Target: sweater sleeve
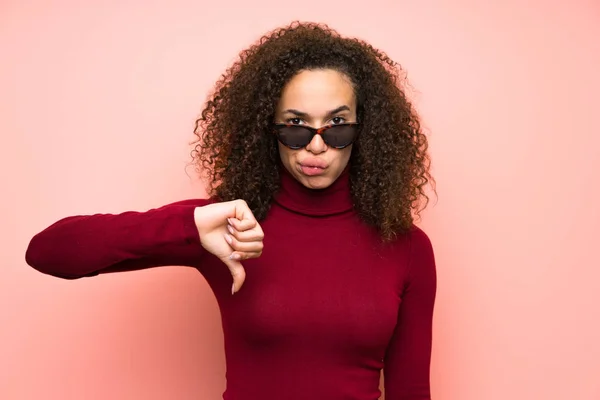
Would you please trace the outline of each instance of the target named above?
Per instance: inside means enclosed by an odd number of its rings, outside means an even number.
[[[26,251],[25,258],[27,263],[36,270],[49,275],[65,279],[74,279],[93,276],[103,273],[136,270],[160,266],[199,266],[204,250],[201,245],[194,219],[194,209],[211,201],[199,199],[177,202],[144,212],[129,211],[118,214],[100,214],[73,216],[62,219],[35,235],[31,240]]]
[[[396,329],[386,353],[384,364],[384,388],[386,400],[430,400],[430,366],[432,343],[432,322],[436,291],[436,267],[432,245],[427,235],[421,230],[415,227],[410,240],[410,260],[408,278],[405,285],[399,310]]]

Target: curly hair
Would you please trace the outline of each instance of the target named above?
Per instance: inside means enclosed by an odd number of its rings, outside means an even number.
[[[320,69],[334,69],[348,76],[354,87],[357,103],[357,118],[360,123],[360,132],[352,150],[350,161],[350,185],[355,210],[364,222],[376,228],[384,241],[390,241],[400,233],[407,232],[429,201],[424,187],[435,182],[429,172],[430,160],[427,152],[428,142],[422,131],[417,113],[405,94],[405,79],[403,69],[382,51],[359,39],[342,37],[338,32],[323,24],[294,22],[290,25],[270,32],[240,54],[238,59],[220,78],[195,124],[194,133],[197,137],[192,152],[193,162],[199,172],[207,173],[210,195],[220,202],[243,198],[259,221],[265,218],[280,184],[278,148],[276,138],[270,130],[284,85],[301,70]]]

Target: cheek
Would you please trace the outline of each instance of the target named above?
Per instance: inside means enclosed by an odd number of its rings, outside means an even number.
[[[337,157],[338,161],[341,165],[341,167],[345,167],[347,164],[350,158],[352,150],[352,145],[348,147],[338,151]]]
[[[280,143],[278,143],[278,148],[279,156],[283,164],[289,164],[289,161],[290,163],[292,157],[292,153],[289,148],[288,148],[284,146]]]

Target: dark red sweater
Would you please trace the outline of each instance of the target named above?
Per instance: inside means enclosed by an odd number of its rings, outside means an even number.
[[[66,279],[73,279],[102,273],[171,265],[192,266],[201,272],[213,290],[221,310],[227,366],[227,387],[223,399],[236,400],[374,400],[380,398],[379,383],[380,369],[384,369],[386,400],[430,400],[429,377],[433,312],[436,284],[435,261],[430,241],[424,232],[417,227],[390,245],[381,245],[375,230],[363,224],[353,209],[350,196],[348,174],[344,173],[331,187],[318,191],[307,189],[286,173],[282,179],[282,189],[262,225],[265,234],[263,255],[258,259],[244,261],[248,279],[238,293],[231,295],[232,278],[226,266],[201,247],[193,216],[195,207],[207,204],[208,200],[187,200],[144,212],[69,217],[54,224],[35,236],[31,241],[26,254],[27,263],[41,272]]]

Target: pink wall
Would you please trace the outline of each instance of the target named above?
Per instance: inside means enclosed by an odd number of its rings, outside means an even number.
[[[346,34],[361,36],[387,51],[408,69],[431,140],[440,199],[422,221],[435,245],[439,267],[439,283],[432,376],[436,400],[600,400],[600,265],[598,253],[600,142],[600,4],[596,0],[508,2],[440,1],[368,1],[368,9],[343,1],[304,0],[301,5],[275,1],[217,2],[207,7],[196,1],[77,1],[5,1],[0,2],[0,106],[2,210],[0,288],[0,399],[12,400],[219,399],[225,384],[219,313],[208,287],[198,274],[183,268],[167,268],[67,282],[41,275],[25,265],[23,253],[32,234],[68,214],[141,210],[180,199],[203,195],[199,183],[185,175],[192,123],[212,83],[240,50],[266,30],[295,19],[326,21]]]

